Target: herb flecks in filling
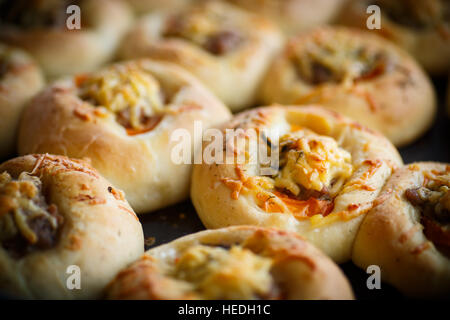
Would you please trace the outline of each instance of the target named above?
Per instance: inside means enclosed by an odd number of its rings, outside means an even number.
[[[0,25],[14,25],[24,29],[41,28],[47,28],[62,29],[66,27],[66,21],[68,16],[66,12],[67,7],[73,4],[80,5],[81,1],[77,0],[15,0],[13,1],[0,1]]]
[[[80,97],[84,100],[98,107],[103,107],[115,114],[117,122],[126,128],[128,134],[133,135],[146,132],[155,128],[162,119],[164,112],[164,96],[159,84],[151,75],[140,69],[126,66],[116,66],[94,74],[82,80],[79,86]]]
[[[388,0],[377,0],[375,4],[379,5],[383,13],[384,13],[395,22],[402,25],[420,30],[427,29],[436,28],[450,23],[450,3],[446,0],[394,0],[396,1]]]
[[[424,233],[428,239],[434,243],[443,253],[450,257],[450,168],[445,172],[440,172],[428,173],[424,185],[419,187],[407,189],[405,192],[405,196],[412,205],[420,208],[421,212],[421,222],[424,227]]]
[[[273,261],[269,258],[257,255],[250,250],[237,245],[232,246],[228,249],[219,246],[199,245],[188,248],[176,260],[175,267],[171,274],[178,280],[188,283],[187,290],[197,292],[202,298],[213,299],[240,299],[273,298],[275,283],[270,271]]]
[[[343,83],[369,80],[378,77],[390,71],[392,62],[388,59],[387,54],[380,50],[372,50],[366,47],[362,47],[351,40],[336,36],[336,38],[328,41],[319,38],[309,44],[308,47],[299,52],[294,51],[291,59],[297,71],[299,77],[311,85],[320,85],[324,83],[334,83],[338,84]]]
[[[184,39],[190,41],[203,48],[214,55],[220,56],[231,52],[243,43],[243,38],[240,33],[231,28],[225,29],[217,22],[221,20],[221,16],[211,12],[206,12],[202,10],[197,10],[193,9],[192,11],[185,13],[173,16],[168,19],[166,27],[164,31],[163,36],[170,38],[171,37]]]
[[[6,171],[0,175],[0,242],[3,248],[7,250],[13,257],[19,258],[33,251],[48,249],[54,247],[58,240],[58,232],[63,220],[59,214],[56,205],[52,204],[48,204],[43,194],[42,183],[39,178],[30,175],[24,172],[20,174],[19,178],[15,181]]]

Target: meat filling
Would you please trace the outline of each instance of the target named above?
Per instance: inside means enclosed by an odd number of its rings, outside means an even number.
[[[66,21],[68,16],[66,12],[67,7],[73,4],[80,5],[81,0],[4,0],[0,0],[0,25],[11,25],[26,29],[39,28],[50,28],[61,29],[66,26]]]
[[[421,217],[421,222],[424,227],[424,233],[428,239],[434,243],[437,248],[450,257],[450,188],[446,185],[435,185],[433,186],[423,186],[415,188],[410,188],[405,191],[405,196],[412,205],[420,208],[422,214]]]
[[[340,83],[347,80],[358,81],[366,81],[371,80],[384,74],[391,70],[391,63],[384,52],[370,50],[364,47],[357,46],[353,43],[346,41],[343,38],[340,46],[337,39],[335,44],[331,41],[323,44],[315,43],[302,53],[293,54],[292,60],[299,77],[311,85],[319,85],[325,83]]]
[[[179,15],[171,17],[168,21],[163,36],[170,38],[181,38],[190,41],[203,48],[214,55],[221,56],[230,53],[240,46],[243,41],[243,38],[239,32],[229,29],[222,30],[217,27],[219,24],[211,17],[206,13],[193,11],[192,13],[184,15]]]
[[[57,244],[59,232],[63,219],[58,210],[55,204],[48,204],[43,194],[42,182],[38,178],[23,172],[16,181],[6,171],[0,175],[0,242],[2,247],[14,258],[20,258],[29,253],[39,250],[49,249],[53,247]]]

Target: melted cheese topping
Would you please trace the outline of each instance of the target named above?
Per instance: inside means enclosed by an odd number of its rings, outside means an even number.
[[[201,296],[208,299],[253,299],[256,297],[267,295],[274,285],[270,270],[272,264],[272,260],[268,258],[256,255],[251,251],[240,246],[232,246],[229,250],[219,247],[214,247],[202,245],[197,245],[187,249],[176,261],[175,269],[173,271],[173,276],[180,280],[187,281],[190,285],[191,290],[200,293]]]
[[[10,239],[19,233],[31,244],[35,244],[38,240],[38,236],[34,230],[30,227],[29,222],[34,219],[39,218],[43,218],[50,223],[51,228],[57,229],[58,221],[56,216],[50,214],[45,204],[45,209],[39,201],[39,198],[42,186],[39,178],[32,176],[25,172],[21,173],[18,180],[13,180],[7,172],[0,174],[0,241]]]
[[[158,113],[162,113],[164,109],[164,103],[159,84],[151,75],[136,67],[124,66],[114,66],[110,68],[88,76],[81,81],[80,86],[80,96],[84,99],[89,101],[99,107],[103,107],[117,115],[118,121],[126,127],[138,130],[146,129],[145,119],[150,117]]]
[[[346,179],[350,177],[353,171],[350,153],[339,147],[335,140],[329,137],[318,135],[308,130],[302,130],[282,136],[280,140],[280,145],[282,152],[282,157],[280,163],[282,167],[280,172],[275,178],[275,186],[276,188],[289,190],[293,195],[298,196],[301,191],[301,187],[308,190],[322,191],[326,190],[335,195]]]

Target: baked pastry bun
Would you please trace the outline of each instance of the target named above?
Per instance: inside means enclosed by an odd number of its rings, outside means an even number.
[[[366,12],[368,6],[374,4],[380,6],[381,18],[381,22],[380,29],[372,30],[391,40],[411,53],[423,66],[427,71],[433,74],[444,74],[450,69],[450,2],[447,0],[423,0],[419,1],[407,0],[351,0],[346,8],[342,12],[342,16],[338,19],[344,24],[365,29],[367,28],[366,23],[369,16]]]
[[[0,165],[0,291],[8,296],[30,299],[85,299],[98,298],[106,284],[116,275],[118,271],[142,255],[144,251],[144,244],[142,227],[135,214],[124,198],[122,191],[114,187],[85,162],[48,154],[46,155],[30,155],[13,159]],[[78,266],[80,288],[74,288],[69,285],[77,285],[69,277]]]
[[[68,74],[91,71],[112,58],[115,53],[116,48],[122,36],[131,24],[132,20],[131,9],[121,0],[16,0],[14,1],[3,1],[0,5],[0,40],[22,48],[31,53],[41,65],[46,75],[52,79]],[[75,22],[71,17],[74,13],[66,13],[67,8],[74,4],[80,7],[80,29],[73,29],[71,24]]]
[[[230,109],[235,110],[250,106],[254,103],[259,84],[275,52],[281,47],[282,37],[276,26],[264,18],[245,11],[234,6],[216,1],[206,1],[182,10],[170,12],[165,11],[155,12],[145,17],[133,27],[123,41],[119,54],[121,58],[147,57],[169,61],[184,67],[195,75],[219,97]]]
[[[36,63],[26,53],[21,50],[10,47],[0,43],[0,160],[5,159],[15,153],[16,143],[16,135],[18,128],[20,116],[23,109],[27,102],[38,92],[44,87],[44,80],[40,69]]]
[[[256,13],[262,14],[275,21],[287,35],[295,35],[301,32],[333,21],[337,16],[346,0],[227,0],[230,2]]]
[[[303,104],[317,103],[348,116],[361,123],[384,134],[398,147],[412,142],[429,128],[434,118],[436,107],[434,90],[427,76],[412,58],[405,52],[384,39],[367,32],[339,27],[323,27],[292,39],[270,67],[262,86],[261,96],[264,103]]]
[[[162,62],[144,60],[112,65],[102,70],[88,74],[82,74],[69,79],[56,82],[37,96],[24,112],[19,131],[18,148],[20,154],[37,153],[48,153],[65,155],[75,158],[89,158],[93,166],[114,185],[123,190],[134,210],[139,213],[145,213],[180,201],[188,197],[191,168],[191,157],[185,161],[172,156],[177,147],[189,150],[195,147],[200,147],[202,136],[194,134],[195,121],[204,129],[229,119],[230,115],[228,109],[195,78],[177,66]],[[187,134],[180,137],[175,134],[179,131]]]
[[[245,226],[240,226],[200,232],[186,236],[148,251],[137,261],[119,273],[107,288],[106,297],[112,299],[226,299],[232,300],[255,299],[353,299],[352,289],[342,272],[330,259],[309,243],[292,233],[277,230]]]
[[[217,228],[235,225],[254,225],[278,228],[295,232],[303,236],[337,262],[344,262],[350,259],[354,237],[363,218],[394,168],[402,164],[399,154],[387,139],[338,114],[316,106],[276,106],[255,109],[238,115],[222,128],[227,133],[234,128],[234,134],[226,133],[225,141],[226,151],[221,155],[194,166],[191,190],[191,198],[199,216],[206,228]],[[205,141],[203,155],[206,160],[209,153],[218,154],[219,150],[212,148],[214,141],[209,144]]]
[[[365,268],[370,265],[378,265],[381,269],[381,278],[396,287],[406,295],[418,297],[442,297],[450,295],[450,165],[440,163],[424,162],[411,164],[396,171],[387,182],[377,200],[377,204],[367,215],[361,226],[354,245],[353,260],[360,267]]]

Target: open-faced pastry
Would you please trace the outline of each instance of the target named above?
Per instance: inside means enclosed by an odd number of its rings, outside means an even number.
[[[429,128],[434,118],[436,108],[435,93],[428,77],[411,57],[404,51],[382,38],[367,32],[339,27],[323,27],[292,39],[270,67],[263,84],[261,94],[264,103],[302,104],[319,103],[384,134],[397,146],[404,145],[411,142]]]
[[[18,148],[20,154],[37,153],[48,153],[65,155],[75,158],[89,158],[96,169],[117,187],[125,191],[128,200],[135,211],[142,213],[160,208],[180,201],[188,197],[191,168],[191,157],[185,161],[174,160],[172,154],[175,147],[181,145],[189,150],[201,144],[201,135],[194,135],[194,126],[196,121],[203,129],[229,119],[230,114],[227,108],[195,78],[177,66],[162,62],[143,60],[113,65],[102,70],[88,74],[81,74],[70,79],[57,82],[38,95],[24,112],[19,131]],[[185,135],[176,135],[180,130]]]
[[[227,0],[230,2],[256,13],[262,14],[275,21],[287,35],[295,35],[303,31],[331,22],[337,16],[346,0]]]
[[[10,156],[15,152],[16,142],[16,135],[18,128],[20,116],[23,109],[26,104],[35,94],[41,90],[44,84],[44,80],[40,69],[34,61],[25,53],[21,50],[4,45],[0,43],[0,160],[5,159]]]
[[[264,18],[245,11],[234,6],[216,1],[207,1],[190,7],[172,12],[157,11],[145,17],[132,28],[122,43],[119,55],[123,58],[148,57],[177,63],[194,74],[234,111],[251,105],[254,101],[258,86],[274,54],[281,46],[282,38],[280,33],[274,24]]]
[[[350,259],[354,237],[363,218],[394,168],[402,164],[399,154],[386,138],[334,112],[315,106],[275,106],[255,109],[238,115],[222,128],[226,133],[224,141],[226,151],[214,147],[218,141],[205,142],[203,152],[203,164],[194,165],[191,190],[191,198],[199,216],[207,228],[217,228],[234,225],[254,225],[275,227],[296,232],[306,238],[339,263]]]
[[[378,265],[381,269],[381,278],[395,286],[405,294],[411,296],[436,296],[441,297],[450,295],[450,164],[428,162],[411,164],[394,172],[376,201],[377,205],[368,213],[362,224],[355,241],[353,253],[353,260],[359,267],[366,268],[370,265]]]
[[[46,75],[51,79],[67,74],[91,71],[110,59],[115,53],[115,49],[123,34],[131,24],[132,14],[128,5],[120,0],[15,0],[15,1],[0,1],[0,40],[22,48],[31,53],[41,65]],[[77,5],[80,10],[74,9],[73,5]]]
[[[327,257],[312,245],[294,234],[278,230],[244,226],[198,232],[147,251],[139,260],[119,273],[107,289],[106,297],[112,299],[240,299],[352,299],[353,295],[350,285],[340,269]]]
[[[10,160],[0,165],[0,292],[10,297],[17,297],[31,299],[79,299],[98,298],[106,284],[111,281],[118,271],[142,255],[144,251],[144,244],[142,226],[120,190],[115,188],[94,169],[84,162],[60,156],[46,155],[29,155]]]
[[[444,74],[450,69],[450,1],[445,0],[352,0],[342,12],[342,16],[339,20],[345,24],[365,29],[367,29],[367,20],[370,16],[366,12],[369,5],[377,5],[380,9],[380,29],[373,29],[373,32],[377,32],[381,35],[391,40],[411,53],[424,67],[428,71],[434,74]]]

